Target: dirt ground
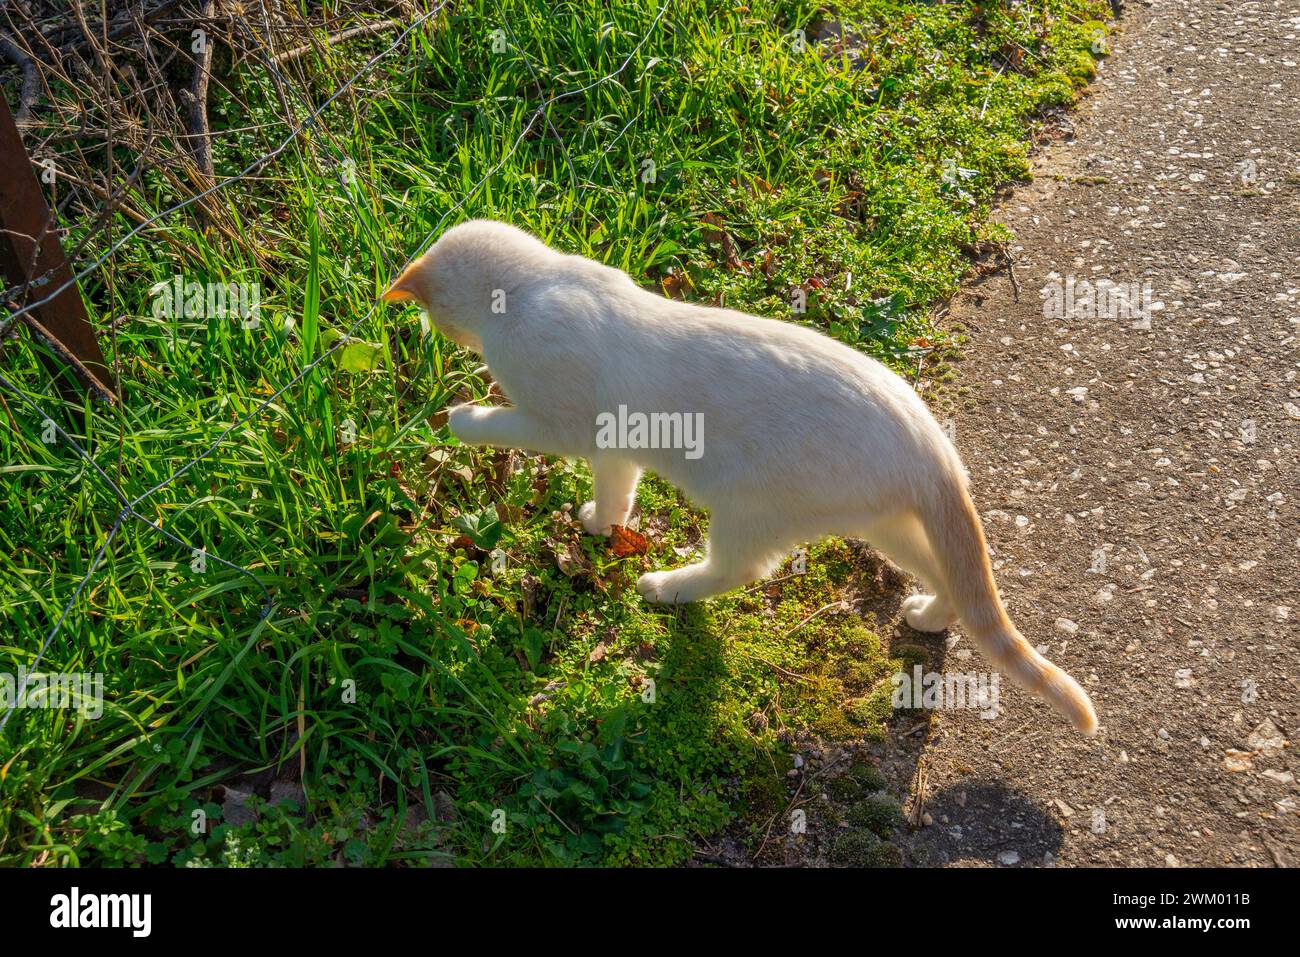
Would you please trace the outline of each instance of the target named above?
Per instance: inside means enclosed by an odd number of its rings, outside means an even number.
[[[1008,608],[1023,633],[1090,690],[1103,727],[1096,739],[1083,739],[1043,704],[1003,683],[1000,718],[984,721],[976,711],[940,711],[930,726],[909,801],[930,822],[902,838],[908,864],[971,866],[1293,866],[1300,861],[1300,793],[1292,736],[1300,726],[1300,585],[1297,435],[1300,429],[1300,1],[1226,3],[1210,0],[1128,2],[1117,39],[1089,96],[1037,158],[1034,183],[1014,192],[997,215],[1017,236],[1009,248],[1016,266],[967,285],[944,322],[969,334],[956,385],[970,388],[953,421]],[[946,668],[988,669],[958,628],[947,635]]]

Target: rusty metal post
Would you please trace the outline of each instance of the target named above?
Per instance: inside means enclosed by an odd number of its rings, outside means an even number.
[[[58,238],[54,216],[47,205],[5,97],[0,94],[0,268],[9,287],[22,286],[48,274],[48,281],[23,293],[18,304],[42,299],[73,278]],[[30,330],[76,373],[77,378],[99,398],[110,403],[115,401],[116,381],[105,360],[76,284],[21,317]],[[51,370],[65,395],[76,388],[64,369],[51,362]]]

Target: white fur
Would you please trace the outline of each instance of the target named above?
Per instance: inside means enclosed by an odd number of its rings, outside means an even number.
[[[512,404],[508,407],[458,406],[450,411],[450,427],[465,443],[519,448],[591,461],[595,499],[580,508],[582,524],[592,534],[608,534],[611,525],[626,523],[642,470],[651,470],[682,489],[711,515],[705,560],[685,567],[642,575],[636,588],[650,602],[696,602],[768,576],[794,546],[832,534],[866,538],[924,583],[929,593],[905,601],[905,618],[917,630],[942,631],[960,617],[980,645],[1019,681],[1052,700],[1086,731],[1097,727],[1090,703],[1075,683],[1034,651],[1008,621],[991,579],[980,522],[966,494],[966,477],[959,456],[923,402],[904,380],[874,360],[805,326],[673,301],[639,288],[625,273],[582,257],[560,254],[514,226],[476,220],[452,228],[396,281],[394,298],[415,298],[442,332],[480,353]],[[692,460],[679,449],[601,449],[596,444],[597,416],[620,407],[647,413],[703,413],[703,455]]]

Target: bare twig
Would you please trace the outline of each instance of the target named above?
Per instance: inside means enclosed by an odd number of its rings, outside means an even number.
[[[0,31],[0,52],[5,58],[21,69],[23,77],[20,90],[18,110],[15,115],[16,124],[21,126],[29,120],[32,111],[39,101],[40,89],[40,79],[36,61],[19,47],[7,33]]]
[[[202,44],[196,55],[189,95],[189,109],[188,132],[192,140],[192,149],[203,181],[202,188],[209,189],[214,179],[214,171],[211,153],[211,141],[207,109],[208,90],[214,46],[211,37],[201,32]],[[214,0],[203,0],[201,15],[206,20],[210,20],[214,11]]]
[[[1016,276],[1015,267],[1015,262],[1007,246],[1004,242],[999,248],[1008,266],[1008,275],[1013,288],[1014,301],[1018,303],[1020,299],[1020,287]]]
[[[829,603],[819,608],[810,614],[793,627],[787,631],[783,637],[787,637],[802,628],[822,614],[832,609],[844,612],[848,611],[852,607],[849,602],[841,599]]]
[[[324,45],[328,47],[356,38],[378,34],[402,26],[402,22],[394,18],[363,24],[349,28],[331,35],[325,39]],[[318,48],[317,44],[310,42],[276,55],[270,58],[269,62],[274,65],[281,65],[296,59]]]
[[[129,10],[124,16],[117,18],[107,34],[108,41],[114,41],[143,25],[147,25],[174,11],[181,4],[182,0],[164,0],[156,6],[137,17]],[[46,43],[55,42],[61,43],[60,52],[66,54],[82,52],[99,40],[84,35],[79,39],[68,41],[69,32],[76,32],[74,27],[63,27],[46,35],[41,35]]]

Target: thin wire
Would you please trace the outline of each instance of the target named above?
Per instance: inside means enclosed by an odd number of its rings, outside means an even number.
[[[537,85],[541,87],[541,77],[518,41],[512,26],[506,18],[497,0],[492,0],[498,16],[509,36],[512,43],[520,55]],[[546,116],[546,122],[549,129],[562,150],[570,176],[571,187],[576,193],[577,187],[577,174],[566,144],[553,123],[548,109]]]
[[[118,515],[108,534],[93,558],[89,571],[77,587],[73,595],[65,605],[58,619],[47,635],[30,669],[25,672],[23,680],[15,695],[14,702],[0,719],[0,732],[3,731],[14,711],[20,706],[30,678],[44,656],[55,636],[61,628],[65,619],[103,558],[107,549],[128,515],[129,510],[123,509]]]
[[[125,243],[156,222],[197,202],[252,174],[277,157],[304,132],[314,126],[317,119],[378,62],[389,54],[413,31],[444,8],[451,0],[444,0],[436,7],[418,18],[402,31],[389,47],[372,58],[304,120],[276,147],[236,174],[211,186],[144,220],[122,236],[101,256],[51,292],[44,298],[28,304],[12,312],[0,325],[0,337],[21,316],[50,302],[65,290],[72,287],[104,263]]]
[[[193,545],[134,510],[120,487],[89,454],[65,430],[4,376],[0,374],[0,386],[41,415],[46,423],[87,462],[123,505],[109,533],[84,576],[62,609],[58,619],[46,638],[19,685],[13,704],[0,719],[0,732],[4,729],[12,713],[19,705],[31,678],[40,666],[51,642],[97,569],[109,544],[128,517],[136,518],[173,541],[192,551],[196,550]],[[247,569],[202,550],[204,555],[248,578],[263,592],[264,602],[259,621],[268,617],[273,609],[272,597],[264,583]]]
[[[451,206],[421,240],[416,251],[399,267],[398,273],[421,255],[429,242],[441,229],[448,218],[463,207],[476,192],[511,159],[536,121],[550,105],[562,99],[587,91],[621,73],[648,38],[672,0],[666,0],[646,35],[617,69],[586,86],[554,95],[539,106],[500,161],[472,186],[460,200]],[[227,427],[206,450],[165,479],[131,502],[132,507],[176,480],[215,451],[230,432],[249,421],[336,351],[344,346],[353,332],[376,312],[379,305],[378,300],[359,318],[353,322],[329,349],[302,369],[291,379],[250,412]]]

